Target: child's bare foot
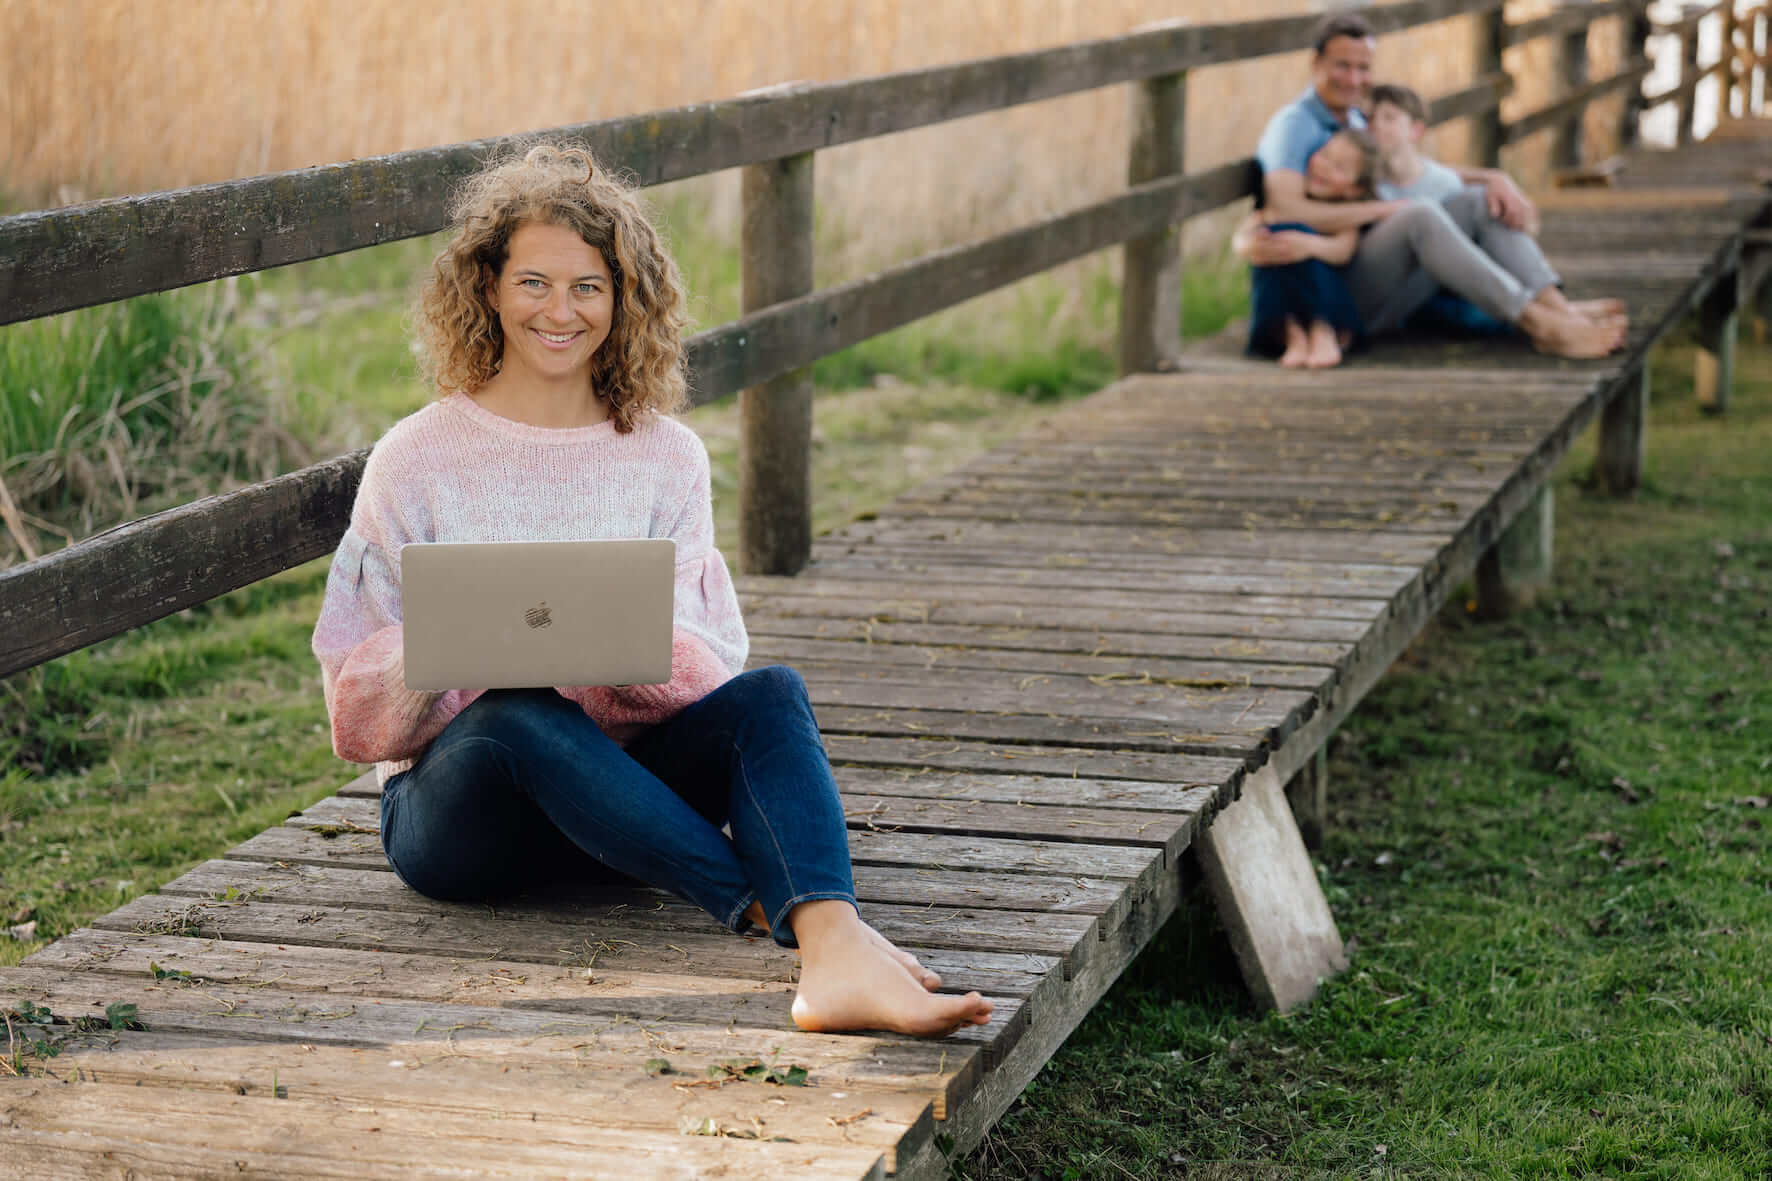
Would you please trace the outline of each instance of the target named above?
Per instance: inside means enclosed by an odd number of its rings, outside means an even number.
[[[866,926],[847,902],[822,900],[799,904],[789,916],[803,955],[799,984],[791,1009],[793,1020],[803,1030],[824,1032],[875,1029],[925,1036],[944,1036],[964,1025],[987,1023],[993,1006],[976,991],[959,997],[930,993],[883,938]]]
[[[1310,339],[1303,326],[1294,319],[1288,318],[1285,322],[1285,350],[1278,362],[1283,366],[1290,368],[1303,368],[1307,366],[1310,350]]]
[[[942,980],[939,974],[923,966],[914,955],[899,948],[865,921],[863,925],[869,935],[876,940],[918,980],[927,991],[933,992],[939,989]]]
[[[1330,325],[1322,321],[1316,321],[1311,324],[1308,335],[1308,350],[1306,363],[1309,368],[1318,369],[1334,367],[1341,363],[1342,354],[1336,333]]]

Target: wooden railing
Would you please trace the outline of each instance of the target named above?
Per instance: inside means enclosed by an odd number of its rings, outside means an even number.
[[[1311,15],[1236,23],[1162,26],[1111,39],[856,81],[784,87],[749,97],[555,129],[650,185],[736,167],[744,168],[743,315],[687,342],[694,400],[704,403],[745,389],[740,470],[741,568],[791,574],[810,553],[810,363],[857,342],[1092,252],[1120,244],[1125,255],[1119,352],[1123,372],[1155,371],[1177,363],[1180,347],[1178,226],[1188,218],[1250,195],[1260,181],[1252,158],[1187,174],[1183,130],[1188,70],[1306,48],[1318,17]],[[487,140],[0,219],[0,325],[375,245],[442,229],[450,189],[492,154],[528,136]],[[929,255],[850,283],[812,291],[812,175],[818,149],[1116,84],[1134,86],[1136,100],[1126,192],[994,237]],[[359,452],[134,522],[0,573],[0,676],[33,666],[330,552],[344,529],[366,452]],[[1647,76],[1645,0],[1582,3],[1510,28],[1498,0],[1414,0],[1365,11],[1380,34],[1469,14],[1484,20],[1478,82],[1432,101],[1431,122],[1476,117],[1483,160],[1497,163],[1501,147],[1553,125],[1578,160],[1586,104]],[[1566,97],[1506,124],[1499,107],[1511,86],[1500,65],[1503,48],[1546,35],[1565,39]],[[1608,16],[1630,20],[1632,57],[1609,78],[1586,80],[1586,28]],[[1726,52],[1722,62],[1643,102],[1689,101],[1699,81],[1740,61]],[[1757,84],[1766,59],[1756,56],[1741,75]],[[1766,9],[1751,17],[1752,36],[1763,37]],[[1685,18],[1684,31],[1723,4]]]

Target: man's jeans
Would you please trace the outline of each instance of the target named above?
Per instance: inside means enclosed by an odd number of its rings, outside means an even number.
[[[1462,297],[1496,320],[1515,323],[1528,301],[1559,280],[1531,235],[1507,227],[1489,216],[1485,193],[1479,188],[1471,187],[1441,204],[1418,201],[1373,225],[1363,236],[1347,272],[1347,282],[1367,332],[1374,335],[1397,331],[1442,288]]]
[[[489,691],[456,717],[411,769],[388,780],[382,799],[382,840],[391,866],[406,885],[432,898],[467,901],[508,895],[553,879],[614,880],[621,874],[684,896],[735,932],[749,928],[742,912],[758,900],[778,944],[796,946],[786,915],[797,903],[824,898],[855,902],[844,814],[803,683],[795,671],[778,665],[743,673],[622,749],[576,705],[549,689]]]

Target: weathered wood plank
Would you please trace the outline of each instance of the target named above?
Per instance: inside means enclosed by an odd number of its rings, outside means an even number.
[[[406,1109],[393,1098],[367,1109],[328,1102],[176,1089],[34,1079],[20,1083],[8,1093],[8,1167],[20,1167],[19,1176],[117,1177],[221,1176],[235,1174],[354,1179],[370,1176],[602,1177],[635,1176],[687,1179],[721,1175],[746,1176],[885,1178],[881,1152],[872,1147],[745,1140],[626,1128],[609,1129],[536,1117],[516,1120],[503,1112],[459,1113]]]
[[[1241,759],[1206,757],[1168,750],[1158,754],[1065,746],[1057,743],[1037,746],[1002,744],[989,741],[826,733],[822,737],[840,777],[846,767],[878,767],[997,773],[1007,770],[1020,774],[1060,777],[1091,777],[1159,781],[1191,786],[1200,783],[1216,783],[1233,792],[1245,772]]]
[[[1604,79],[1586,84],[1572,94],[1513,120],[1505,125],[1502,132],[1502,143],[1513,144],[1543,129],[1557,125],[1574,113],[1580,112],[1597,99],[1621,89],[1639,85],[1653,70],[1653,62],[1640,59],[1627,64],[1618,71]]]
[[[506,1061],[452,1054],[441,1060],[421,1047],[358,1048],[330,1046],[242,1045],[222,1039],[147,1033],[122,1036],[114,1046],[70,1047],[46,1068],[44,1077],[117,1085],[170,1087],[316,1103],[333,1102],[373,1111],[388,1103],[405,1112],[438,1111],[450,1116],[490,1115],[611,1131],[629,1128],[681,1136],[685,1127],[713,1126],[775,1142],[863,1147],[883,1153],[887,1171],[895,1169],[899,1155],[913,1156],[934,1136],[931,1104],[919,1095],[861,1088],[684,1085],[697,1080],[680,1071],[654,1077],[630,1067],[599,1070],[582,1062],[508,1056]],[[401,1056],[419,1048],[411,1062]]]
[[[0,572],[0,677],[32,666],[248,584],[332,551],[343,533],[367,451],[361,451],[235,492],[216,495],[103,533],[73,547]]]
[[[1432,557],[1439,546],[1416,535],[1377,531],[1365,536],[1327,538],[1310,531],[1280,530],[1259,534],[1243,529],[1221,530],[1155,531],[1124,527],[1047,526],[1009,522],[919,521],[876,517],[851,523],[838,532],[814,544],[816,556],[867,552],[872,545],[933,544],[960,546],[965,554],[1005,550],[1040,553],[1090,551],[1098,547],[1126,555],[1249,557],[1307,561],[1334,561],[1339,557],[1351,562],[1417,566]]]
[[[1051,873],[1138,879],[1162,863],[1147,850],[1109,846],[1080,849],[1047,840],[1004,840],[966,835],[924,833],[912,838],[860,824],[850,827],[851,859],[857,864],[889,864],[952,869],[978,869],[1006,873]],[[380,856],[378,805],[372,800],[329,797],[289,820],[281,828],[314,832],[323,840],[350,841],[353,853]],[[237,848],[231,856],[278,829],[272,829]],[[324,834],[341,830],[347,835],[328,837]],[[354,843],[367,839],[367,849]]]
[[[857,866],[857,895],[870,916],[876,902],[918,907],[962,905],[970,909],[996,909],[1072,915],[1112,916],[1121,906],[1126,887],[1104,878],[934,870],[929,867]],[[232,890],[258,900],[343,907],[401,910],[448,915],[451,911],[405,887],[387,870],[305,862],[277,864],[219,859],[201,864],[163,886],[160,893],[214,900]],[[673,927],[701,927],[701,914],[673,895],[642,888],[583,888],[563,884],[550,891],[546,907],[521,898],[487,908],[504,917],[593,923],[609,917],[648,927],[647,916],[670,914]],[[1169,813],[1170,827],[1194,826],[1202,809]],[[981,835],[1019,835],[1013,828],[974,823]],[[1128,819],[1124,829],[1145,838],[1158,830],[1154,823],[1143,831]],[[888,826],[875,819],[875,826],[888,831],[914,831],[914,825]],[[854,797],[845,807],[867,808],[869,797]],[[926,803],[936,807],[935,801],[890,797],[899,804]],[[1130,839],[1119,842],[1133,846],[1160,843],[1150,839]],[[1130,816],[1152,818],[1157,813],[1131,811]],[[1001,809],[1013,804],[973,801]],[[1097,819],[1100,814],[1086,811],[1083,820]]]
[[[1347,959],[1341,937],[1288,804],[1280,777],[1269,767],[1250,777],[1237,803],[1226,809],[1198,843],[1200,862],[1247,983],[1259,1003],[1285,1012],[1312,999],[1322,978],[1345,970]]]
[[[744,571],[793,575],[806,563],[811,541],[812,374],[802,366],[740,391],[739,504],[739,568]],[[806,152],[746,167],[742,179],[741,259],[743,308],[748,313],[809,294],[814,286],[814,154]]]
[[[749,627],[752,664],[787,663],[799,667],[828,662],[866,660],[870,667],[900,665],[929,671],[972,668],[1024,674],[1071,674],[1107,681],[1148,682],[1202,688],[1257,686],[1319,691],[1332,682],[1333,671],[1325,666],[1163,660],[1076,653],[930,646],[887,642],[879,636],[870,644],[854,640],[803,639],[769,634],[754,624]]]
[[[526,1040],[537,1057],[592,1051],[639,1068],[652,1056],[680,1054],[688,1061],[760,1058],[799,1062],[830,1081],[928,1094],[944,1104],[975,1083],[983,1067],[983,1046],[954,1039],[914,1039],[894,1035],[805,1033],[796,1029],[632,1018],[596,1012],[587,1003],[550,1002],[547,1007],[466,1005],[361,995],[333,998],[323,993],[281,991],[274,984],[252,987],[145,980],[126,986],[114,978],[85,973],[67,976],[20,966],[0,970],[0,995],[12,1002],[29,999],[70,1015],[118,1001],[137,1004],[140,1019],[151,1031],[231,1038],[237,1041],[369,1047],[429,1043],[438,1051],[472,1053],[479,1042],[493,1055],[509,1052],[514,1039]]]
[[[1174,638],[1183,635],[1245,639],[1292,640],[1343,645],[1356,640],[1370,627],[1370,618],[1290,617],[1269,610],[1251,614],[1096,607],[1085,601],[1074,606],[954,601],[941,601],[931,605],[898,603],[891,599],[864,601],[783,598],[773,602],[756,599],[747,608],[760,619],[826,619],[842,622],[945,624],[979,627],[1060,629],[1091,635],[1104,632]]]
[[[1027,569],[960,565],[961,554],[949,554],[944,561],[873,562],[856,555],[840,571],[826,565],[816,580],[741,579],[737,588],[749,602],[767,604],[789,597],[827,598],[892,596],[895,601],[988,600],[1017,603],[1039,603],[1080,598],[1085,591],[1090,605],[1159,609],[1177,604],[1255,599],[1268,609],[1294,605],[1301,600],[1356,599],[1343,609],[1363,618],[1382,609],[1385,599],[1408,581],[1415,571],[1396,567],[1342,567],[1253,562],[1248,572],[1226,570],[1230,562],[1178,561],[1140,578],[1095,567]],[[1210,594],[1229,596],[1224,600],[1196,597]]]
[[[1627,15],[1647,7],[1646,0],[1604,0],[1602,2],[1563,6],[1547,15],[1505,26],[1504,44],[1511,47],[1545,36],[1567,34],[1576,29],[1590,28],[1594,22],[1618,15]]]

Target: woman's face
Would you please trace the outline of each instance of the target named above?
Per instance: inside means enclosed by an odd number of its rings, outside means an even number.
[[[1364,165],[1363,154],[1358,146],[1340,135],[1331,139],[1308,158],[1306,177],[1306,192],[1311,198],[1321,200],[1346,200],[1358,197],[1362,192],[1359,182]]]
[[[510,240],[508,259],[489,292],[490,302],[499,319],[505,340],[500,373],[581,389],[588,382],[592,358],[609,334],[615,305],[611,271],[603,255],[568,227],[529,221],[520,226]]]

